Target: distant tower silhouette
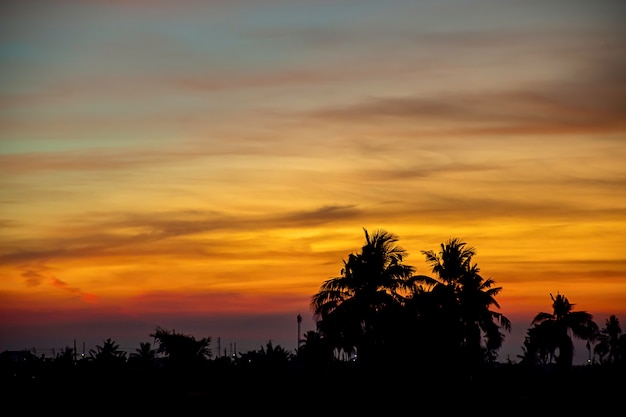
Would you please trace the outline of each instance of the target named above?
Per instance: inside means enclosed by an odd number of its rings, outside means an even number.
[[[298,351],[300,343],[301,326],[302,318],[301,314],[298,314],[297,317],[297,339],[296,352]]]

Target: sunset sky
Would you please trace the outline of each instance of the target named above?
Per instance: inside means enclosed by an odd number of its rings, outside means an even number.
[[[214,355],[235,345],[238,351],[258,349],[269,340],[293,351],[297,341],[297,314],[303,317],[301,333],[315,328],[309,302],[324,280],[338,276],[345,258],[364,244],[364,230],[383,229],[396,234],[418,274],[431,274],[421,250],[433,250],[453,236],[476,248],[481,274],[503,288],[496,300],[514,325],[499,358],[516,360],[531,320],[539,311],[552,312],[550,294],[564,294],[578,309],[590,312],[601,328],[611,313],[617,315],[626,332],[626,3],[619,0],[516,1],[222,0],[39,0],[2,2],[0,13],[0,350],[36,348],[39,354],[85,342],[87,350],[110,337],[131,353],[158,327],[209,338]],[[577,351],[578,361],[586,359],[587,351]]]

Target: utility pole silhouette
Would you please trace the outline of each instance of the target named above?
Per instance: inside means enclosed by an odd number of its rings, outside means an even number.
[[[297,337],[296,354],[299,348],[300,342],[301,326],[302,318],[301,314],[298,314],[297,317]]]

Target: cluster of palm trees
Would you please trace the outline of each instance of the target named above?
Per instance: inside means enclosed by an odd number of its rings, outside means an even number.
[[[411,357],[439,366],[446,366],[471,372],[495,360],[511,324],[508,318],[493,308],[501,308],[495,298],[501,290],[492,279],[482,277],[478,265],[472,261],[476,251],[458,238],[452,238],[441,244],[438,251],[421,251],[434,276],[415,275],[415,268],[403,262],[407,252],[397,244],[398,236],[380,229],[371,235],[365,228],[365,242],[360,252],[349,254],[339,277],[324,281],[311,303],[317,320],[318,332],[336,350],[357,357],[365,363],[385,362],[397,356],[397,352],[412,352]],[[626,339],[615,316],[609,317],[605,328],[600,331],[591,314],[584,311],[573,311],[573,306],[564,295],[558,294],[553,299],[553,313],[540,312],[533,320],[524,343],[522,364],[543,365],[554,362],[561,369],[572,368],[573,348],[572,336],[586,341],[591,351],[591,343],[598,342],[594,349],[601,362],[618,362],[625,358]],[[410,359],[403,355],[401,360],[406,364]]]
[[[401,361],[406,365],[412,357],[440,368],[445,366],[471,373],[495,360],[511,324],[508,318],[493,308],[501,308],[495,298],[501,290],[492,279],[481,277],[479,266],[471,260],[477,251],[458,238],[452,238],[441,244],[438,251],[422,251],[434,276],[415,275],[415,268],[404,263],[405,250],[397,244],[399,237],[382,229],[371,234],[365,229],[365,242],[360,252],[349,254],[339,277],[324,281],[311,303],[317,320],[318,332],[337,351],[356,357],[364,363],[385,363],[399,356],[397,352],[411,352],[412,356],[402,355]],[[615,316],[607,320],[607,327],[600,331],[591,314],[584,311],[573,311],[573,306],[564,295],[558,294],[553,300],[553,313],[538,313],[532,322],[525,341],[522,363],[535,365],[555,362],[559,369],[571,369],[573,357],[573,336],[587,341],[589,347],[597,341],[594,351],[602,362],[616,362],[626,357],[626,341]]]
[[[600,329],[597,323],[593,320],[593,316],[585,311],[573,311],[573,305],[563,294],[551,295],[553,312],[540,312],[535,316],[527,332],[522,349],[524,354],[520,356],[522,364],[539,365],[543,366],[554,363],[559,370],[566,371],[572,367],[574,350],[572,336],[585,341],[589,354],[588,362],[595,362],[596,358],[599,364],[613,364],[626,362],[626,334],[623,334],[617,316],[613,315],[606,319],[605,327]]]
[[[483,278],[477,265],[472,260],[476,250],[455,237],[441,244],[439,251],[423,251],[434,277],[415,274],[415,267],[403,263],[407,251],[397,244],[398,239],[396,235],[380,229],[371,234],[364,228],[365,242],[360,252],[350,254],[339,276],[325,281],[311,301],[319,332],[335,349],[351,356],[355,356],[364,364],[386,364],[395,359],[415,365],[426,362],[430,365],[473,368],[495,359],[505,337],[504,333],[511,330],[510,319],[493,309],[500,307],[495,297],[501,290],[492,279]],[[411,352],[410,358],[398,353]]]

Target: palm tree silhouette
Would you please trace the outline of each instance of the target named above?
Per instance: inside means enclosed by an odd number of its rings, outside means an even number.
[[[435,320],[453,333],[446,338],[449,342],[455,343],[467,364],[471,363],[478,365],[487,360],[494,360],[498,349],[502,346],[504,335],[500,330],[511,331],[511,321],[501,313],[491,310],[492,306],[501,308],[495,298],[502,288],[494,286],[495,280],[483,278],[476,263],[472,263],[472,259],[476,252],[473,247],[469,247],[458,238],[452,238],[441,244],[439,251],[422,251],[435,277],[416,276],[417,280],[431,287],[431,293],[416,292],[415,296],[423,298],[427,296],[431,299],[426,305],[435,306],[440,314]],[[451,353],[455,348],[449,346],[446,350]],[[486,343],[482,345],[483,338]]]
[[[296,359],[303,368],[321,371],[327,368],[334,361],[333,347],[326,338],[324,338],[318,331],[310,330],[303,335],[303,340],[301,341],[301,345],[297,351]]]
[[[147,360],[153,360],[156,356],[156,351],[154,350],[149,342],[140,342],[140,347],[136,349],[136,351],[131,354],[132,357],[136,357]]]
[[[585,340],[588,340],[598,333],[598,326],[593,320],[593,316],[585,311],[573,311],[573,306],[564,295],[558,294],[556,297],[550,294],[552,301],[553,313],[542,312],[538,313],[532,321],[530,325],[534,325],[540,330],[537,334],[544,335],[549,339],[541,338],[538,343],[551,351],[556,360],[557,369],[560,371],[565,371],[570,370],[573,364],[574,346],[572,340],[572,336]],[[554,354],[558,348],[558,355]]]
[[[397,245],[398,236],[381,229],[376,230],[371,236],[364,227],[365,242],[359,253],[352,253],[344,263],[340,276],[324,281],[318,293],[312,297],[311,303],[320,333],[331,341],[336,348],[351,353],[356,350],[359,360],[366,363],[381,355],[377,350],[384,345],[384,335],[390,332],[389,322],[381,318],[387,315],[392,316],[402,309],[403,295],[414,290],[414,283],[411,278],[415,267],[402,263],[407,253],[403,248]]]
[[[594,348],[594,353],[598,354],[601,363],[617,363],[621,361],[620,349],[622,330],[620,326],[619,319],[614,315],[612,315],[606,319],[605,326],[600,332],[597,337],[599,342]]]
[[[159,344],[156,352],[166,354],[167,362],[171,367],[184,369],[203,364],[213,355],[210,348],[211,338],[207,337],[198,340],[192,335],[186,335],[181,333],[177,333],[175,330],[169,331],[158,326],[154,333],[149,335]]]
[[[144,370],[148,369],[155,364],[156,356],[156,350],[154,350],[149,342],[140,342],[140,347],[135,350],[135,352],[131,353],[129,357],[128,363],[139,369]]]
[[[116,363],[124,363],[126,360],[126,352],[120,349],[119,344],[110,338],[104,340],[102,345],[96,345],[96,349],[90,349],[90,356],[93,360],[97,362],[109,364]]]
[[[88,361],[89,366],[94,372],[94,376],[97,376],[97,389],[103,390],[113,389],[113,385],[110,385],[111,379],[116,379],[119,374],[125,371],[127,363],[126,360],[126,352],[121,350],[117,342],[110,338],[104,340],[102,345],[96,345],[96,349],[90,349]]]
[[[543,367],[550,363],[554,360],[554,354],[557,347],[556,339],[548,327],[542,327],[535,326],[528,328],[522,347],[523,354],[517,357],[521,359],[520,364],[531,367],[537,366],[538,365]]]

